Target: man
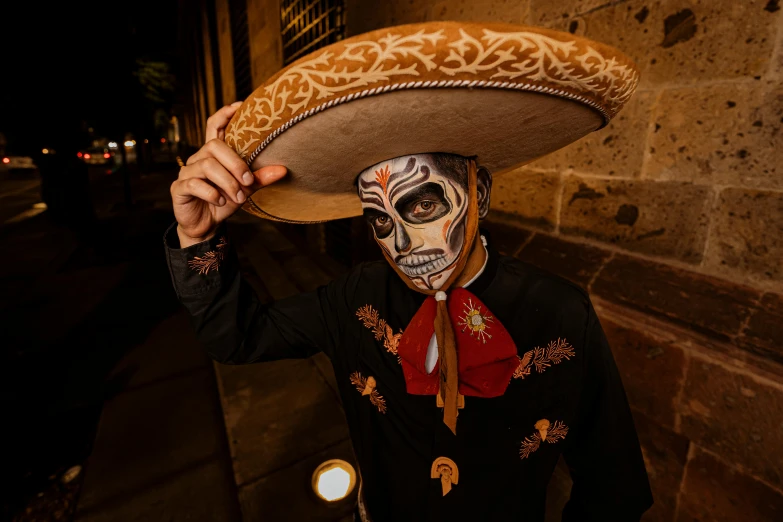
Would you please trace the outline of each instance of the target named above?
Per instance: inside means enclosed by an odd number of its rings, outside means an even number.
[[[477,149],[478,159],[503,168],[548,152],[597,127],[593,114],[563,97],[582,102],[583,97],[558,90],[557,99],[520,93],[528,84],[507,85],[515,94],[451,90],[396,93],[400,96],[354,93],[326,106],[288,106],[295,124],[257,125],[270,113],[280,82],[301,81],[303,66],[324,67],[322,74],[342,70],[340,60],[361,61],[355,50],[365,44],[397,45],[431,33],[431,39],[397,56],[418,52],[424,61],[451,60],[449,38],[458,43],[472,34],[491,34],[489,42],[511,42],[485,56],[530,52],[529,40],[550,46],[551,32],[504,26],[499,29],[461,23],[395,27],[401,34],[372,33],[335,45],[322,55],[290,65],[244,103],[223,108],[208,121],[207,144],[189,160],[171,189],[177,225],[166,234],[167,256],[177,294],[192,316],[198,337],[215,360],[233,365],[326,353],[332,360],[362,479],[361,519],[377,521],[543,520],[547,483],[561,454],[568,464],[575,484],[562,518],[568,521],[636,521],[652,502],[637,436],[616,366],[587,294],[577,286],[517,260],[499,255],[477,225],[489,210],[493,175],[464,150]],[[303,221],[354,212],[346,187],[350,187],[387,261],[362,264],[319,290],[263,306],[239,273],[235,254],[222,223],[241,206],[266,217]],[[508,146],[496,142],[501,117],[515,113],[527,118],[525,129],[536,128],[537,140],[512,129]],[[351,158],[335,153],[347,131],[356,148]],[[435,100],[439,103],[403,104],[399,101]],[[445,135],[449,153],[436,148]],[[520,64],[530,64],[531,56],[517,55]],[[426,82],[403,84],[415,90]],[[289,170],[274,164],[281,156]],[[560,42],[569,52],[578,45]],[[612,68],[623,59],[612,55]],[[478,85],[463,80],[457,87]],[[449,119],[457,106],[460,118]]]

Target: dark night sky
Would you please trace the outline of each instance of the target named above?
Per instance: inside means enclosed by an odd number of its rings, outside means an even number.
[[[74,2],[39,2],[32,0],[14,0],[13,5],[7,1],[0,10],[3,27],[0,36],[0,129],[9,141],[9,152],[14,153],[14,149],[39,149],[77,136],[83,119],[99,134],[108,135],[140,127],[148,117],[142,109],[144,102],[137,80],[133,75],[136,57],[167,61],[177,70],[177,0],[142,0],[123,2],[114,0]]]

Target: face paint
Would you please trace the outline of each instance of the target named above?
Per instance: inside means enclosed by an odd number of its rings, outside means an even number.
[[[374,231],[376,240],[388,255],[416,286],[424,290],[437,290],[443,285],[455,268],[455,263],[464,245],[466,219],[468,208],[468,193],[452,173],[440,171],[432,155],[411,155],[382,162],[367,169],[358,177],[359,193],[366,218]]]

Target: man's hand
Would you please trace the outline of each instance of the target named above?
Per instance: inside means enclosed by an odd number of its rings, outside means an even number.
[[[207,120],[206,143],[201,149],[188,159],[186,165],[180,169],[178,179],[170,186],[175,217],[178,224],[177,231],[182,249],[213,237],[219,224],[235,213],[253,192],[284,177],[287,172],[284,166],[268,166],[251,173],[246,164],[224,141],[225,128],[242,102],[236,102],[220,109]]]

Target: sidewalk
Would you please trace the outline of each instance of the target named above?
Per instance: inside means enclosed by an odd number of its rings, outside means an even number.
[[[244,366],[214,365],[217,372],[242,514],[245,521],[320,521],[324,522],[351,521],[350,507],[337,511],[318,502],[311,493],[310,479],[313,471],[323,461],[334,458],[355,462],[330,362],[322,353],[309,359],[283,361]],[[268,301],[311,290],[333,279],[343,268],[331,261],[313,256],[298,248],[271,223],[241,212],[231,219],[229,232],[237,248],[244,274],[261,298]]]

